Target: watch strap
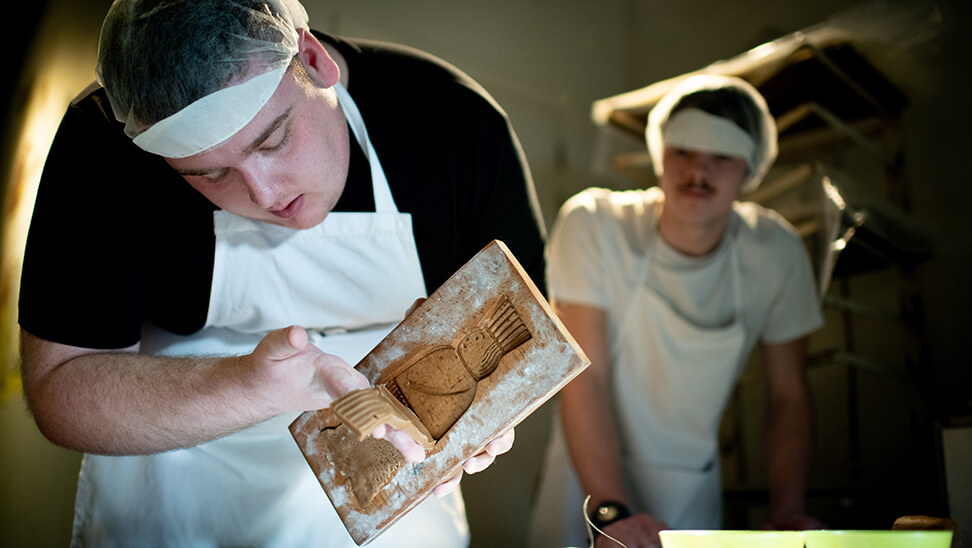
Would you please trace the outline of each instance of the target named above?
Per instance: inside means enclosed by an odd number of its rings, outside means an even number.
[[[591,513],[589,517],[592,524],[598,529],[602,529],[615,522],[631,516],[631,512],[627,505],[617,501],[605,501],[598,505]]]

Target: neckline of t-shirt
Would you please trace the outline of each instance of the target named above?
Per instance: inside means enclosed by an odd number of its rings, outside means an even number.
[[[654,261],[659,265],[671,270],[687,271],[703,269],[722,260],[727,256],[732,225],[732,220],[717,247],[711,252],[701,256],[688,255],[678,250],[666,241],[658,229],[657,217],[653,219],[654,229],[652,241],[649,245],[655,247],[650,252]]]

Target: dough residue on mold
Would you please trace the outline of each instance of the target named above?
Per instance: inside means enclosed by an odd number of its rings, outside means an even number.
[[[336,472],[343,477],[361,508],[367,508],[383,487],[387,485],[396,472],[406,464],[405,458],[390,442],[369,437],[359,441],[356,434],[346,427],[342,426],[325,432],[321,435],[327,437],[327,445],[332,448],[332,456]]]

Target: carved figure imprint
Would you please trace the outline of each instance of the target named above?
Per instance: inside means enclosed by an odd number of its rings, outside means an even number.
[[[495,371],[504,355],[533,337],[507,297],[503,296],[483,319],[474,326],[459,330],[455,342],[450,345],[435,345],[425,350],[391,373],[391,377],[383,382],[380,378],[376,387],[353,392],[333,402],[330,408],[346,427],[354,431],[362,441],[380,424],[387,423],[408,433],[428,450],[462,417],[473,402],[479,382]],[[374,491],[388,482],[399,466],[381,467],[383,478],[372,478],[366,483],[371,486],[368,493],[354,492],[360,503],[367,504],[375,495]],[[346,478],[362,474],[373,474],[373,469],[358,468],[353,474],[343,471]],[[356,484],[364,483],[356,479]]]

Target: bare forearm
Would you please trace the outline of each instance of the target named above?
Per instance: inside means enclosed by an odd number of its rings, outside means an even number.
[[[590,306],[553,301],[554,309],[577,340],[591,361],[591,366],[561,391],[561,409],[563,429],[570,456],[584,491],[591,495],[592,503],[596,505],[607,500],[626,502],[621,473],[620,446],[616,432],[611,404],[609,352],[606,328],[607,317],[605,310]]]
[[[799,515],[804,512],[804,499],[809,472],[813,431],[811,402],[808,394],[804,390],[801,395],[784,401],[771,402],[766,427],[765,437],[770,495],[770,512],[771,518]]]
[[[607,500],[626,501],[621,472],[620,449],[606,388],[601,381],[581,376],[562,391],[562,417],[564,433],[573,464],[585,493],[590,494],[592,503],[596,504]]]
[[[240,358],[169,358],[151,357],[129,352],[85,354],[68,360],[31,385],[28,400],[39,426],[47,437],[57,444],[80,451],[107,454],[133,454],[150,453],[191,446],[214,439],[252,425],[275,414],[267,402],[249,398]]]
[[[305,330],[295,325],[270,332],[246,356],[219,358],[164,358],[139,354],[137,345],[122,351],[105,352],[55,343],[22,331],[21,344],[24,391],[39,428],[52,442],[80,451],[114,454],[149,453],[190,446],[215,439],[285,412],[321,409],[346,392],[369,386],[368,380],[338,357],[324,353],[309,343]]]

